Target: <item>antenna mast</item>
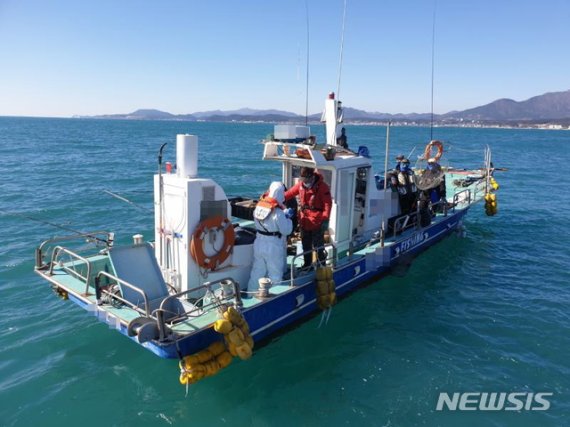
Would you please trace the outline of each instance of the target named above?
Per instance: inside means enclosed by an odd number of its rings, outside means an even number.
[[[430,136],[430,141],[433,140],[434,113],[434,63],[435,41],[435,32],[436,14],[437,0],[434,1],[434,6],[432,24],[432,49],[431,68],[432,66],[431,75],[431,115]]]
[[[306,41],[307,45],[306,72],[306,89],[305,122],[305,126],[309,125],[308,124],[308,114],[309,92],[309,43],[310,39],[309,26],[309,17],[308,0],[305,0],[306,12]]]
[[[337,99],[340,100],[340,90],[341,76],[343,57],[344,36],[345,32],[346,13],[347,7],[347,0],[344,0],[344,6],[342,26],[341,39],[340,53],[339,64],[338,78],[337,93]]]

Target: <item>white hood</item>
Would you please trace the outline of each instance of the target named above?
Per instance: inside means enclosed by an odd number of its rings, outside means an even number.
[[[272,182],[269,188],[268,195],[270,197],[276,200],[278,203],[283,204],[285,199],[284,198],[284,187],[283,183],[279,182]]]

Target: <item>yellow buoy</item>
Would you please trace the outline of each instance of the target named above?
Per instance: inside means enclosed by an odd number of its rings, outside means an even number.
[[[222,369],[226,367],[232,362],[233,358],[231,354],[227,351],[225,351],[216,357],[217,361]]]
[[[205,374],[204,370],[199,372],[193,372],[187,373],[187,378],[190,383],[193,383],[203,378],[204,378]]]
[[[329,283],[327,280],[323,279],[324,280],[318,280],[317,283],[317,294],[319,295],[323,295],[329,292]]]
[[[326,294],[317,297],[317,301],[319,308],[323,309],[328,308],[330,300],[328,294]]]
[[[239,324],[239,329],[243,332],[244,336],[250,335],[249,334],[250,330],[248,325],[247,322],[243,322],[240,326]]]
[[[240,359],[245,360],[249,359],[250,358],[252,354],[252,350],[250,346],[246,343],[244,343],[241,345],[236,347],[237,354]]]
[[[233,307],[231,305],[223,314],[224,318],[230,321],[235,325],[241,323],[242,317],[241,313]]]
[[[252,350],[254,346],[254,341],[251,335],[247,335],[245,341]]]
[[[332,279],[328,281],[328,290],[327,288],[328,293],[336,292],[335,291],[336,288],[334,280],[333,281]]]
[[[230,342],[228,342],[228,350],[231,355],[235,357],[237,354],[236,345]]]
[[[183,358],[184,362],[187,366],[195,364],[199,364],[200,362],[197,356],[198,355],[188,355]]]
[[[226,351],[225,345],[220,341],[216,341],[209,346],[208,349],[212,354],[214,357],[217,356],[225,351]]]
[[[244,339],[244,335],[242,331],[238,328],[234,328],[231,332],[227,334],[228,339],[230,343],[232,343],[237,346],[239,346],[243,343]]]
[[[229,333],[233,327],[232,322],[226,319],[218,319],[214,324],[214,328],[218,333],[225,334]]]
[[[199,363],[204,363],[208,361],[212,358],[212,354],[209,350],[205,349],[197,353],[196,355],[198,359]]]

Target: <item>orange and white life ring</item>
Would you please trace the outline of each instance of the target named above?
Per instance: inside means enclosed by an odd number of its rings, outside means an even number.
[[[199,266],[205,269],[214,270],[227,259],[233,247],[235,240],[235,232],[230,220],[221,216],[216,216],[201,221],[196,228],[193,234],[190,246],[190,252],[192,257]],[[204,237],[213,229],[219,231],[223,231],[224,239],[222,246],[214,255],[206,255],[204,248]]]
[[[427,160],[433,157],[436,161],[440,161],[439,160],[442,156],[444,151],[442,142],[438,140],[431,140],[426,146],[424,153],[423,160]],[[434,157],[430,154],[432,154],[432,150],[433,146],[437,148],[437,152]]]

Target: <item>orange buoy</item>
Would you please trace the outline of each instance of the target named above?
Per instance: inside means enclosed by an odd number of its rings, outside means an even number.
[[[426,146],[424,153],[423,160],[427,160],[433,157],[436,161],[440,161],[439,160],[442,156],[444,151],[442,142],[438,140],[431,140]],[[431,155],[433,146],[437,148],[437,152],[434,157]]]

